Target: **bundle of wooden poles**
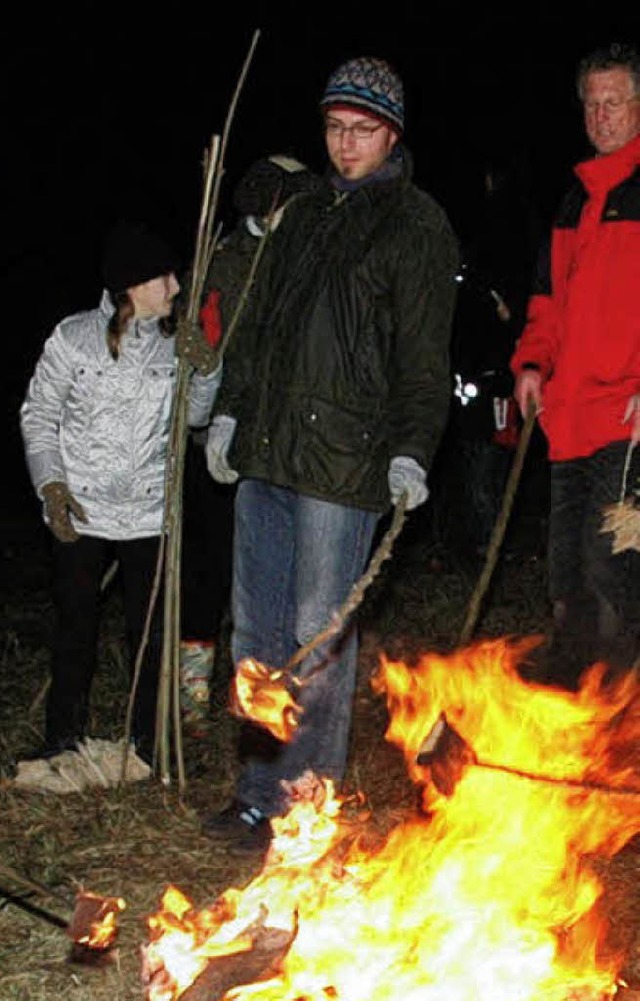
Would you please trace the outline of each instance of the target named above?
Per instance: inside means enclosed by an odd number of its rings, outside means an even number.
[[[175,764],[180,791],[185,785],[180,703],[181,574],[182,542],[182,495],[188,424],[187,419],[191,364],[179,358],[165,475],[165,516],[155,576],[142,640],[137,654],[125,725],[125,747],[129,746],[135,695],[155,605],[164,584],[164,621],[163,648],[158,690],[154,762],[162,782],[169,785],[171,778],[172,736]],[[188,301],[177,323],[197,326],[204,287],[221,230],[215,223],[224,169],[224,157],[236,107],[260,34],[255,30],[231,100],[221,137],[214,134],[204,155],[203,174],[203,191],[192,266]],[[261,240],[233,317],[217,349],[220,364],[249,291],[266,241]]]

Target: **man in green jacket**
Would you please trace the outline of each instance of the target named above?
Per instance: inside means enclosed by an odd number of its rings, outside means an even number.
[[[331,74],[321,104],[330,171],[318,190],[298,196],[275,233],[225,375],[207,447],[209,472],[222,483],[239,479],[235,516],[232,653],[236,663],[246,656],[278,668],[329,623],[365,567],[378,517],[405,493],[409,510],[427,500],[426,477],[446,418],[450,389],[448,350],[458,256],[455,239],[442,208],[411,183],[409,157],[400,140],[404,125],[403,90],[399,77],[385,61],[366,57],[351,60]],[[345,769],[357,659],[356,628],[351,624],[338,638],[314,651],[301,665],[301,677],[325,664],[301,690],[302,722],[292,742],[252,756],[245,762],[231,806],[205,821],[208,833],[237,840],[238,847],[264,847],[271,835],[269,818],[286,812],[289,803],[282,785],[307,771],[339,781]]]

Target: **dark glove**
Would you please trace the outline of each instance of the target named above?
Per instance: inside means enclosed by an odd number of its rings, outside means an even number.
[[[202,375],[209,375],[219,367],[220,361],[218,354],[206,341],[199,326],[181,318],[177,326],[175,351],[178,357],[184,360]]]
[[[80,537],[73,525],[71,518],[71,513],[81,522],[86,524],[88,520],[84,510],[80,504],[71,493],[65,483],[61,481],[46,483],[41,489],[41,493],[45,509],[45,519],[54,536],[61,542],[66,543],[75,542]]]

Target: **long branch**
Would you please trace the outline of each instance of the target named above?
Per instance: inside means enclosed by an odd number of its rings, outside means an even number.
[[[247,75],[260,35],[260,30],[255,30],[248,51],[241,69],[239,77],[230,102],[223,128],[217,160],[218,166],[216,170],[213,182],[213,191],[211,195],[209,216],[205,231],[205,245],[212,248],[216,244],[210,240],[218,204],[221,184],[224,173],[224,162],[229,136],[239,97]],[[201,298],[209,262],[212,257],[205,255],[204,265],[196,280],[196,310]],[[193,321],[196,316],[195,312],[190,317]]]
[[[167,542],[165,565],[165,602],[163,660],[158,695],[156,755],[160,765],[161,778],[166,784],[170,781],[169,722],[173,706],[174,745],[180,790],[184,790],[185,780],[179,699],[180,689],[179,667],[180,653],[180,592],[182,541],[182,490],[186,444],[188,399],[187,384],[190,367],[181,358],[178,363],[178,380],[171,422],[170,472],[165,495]],[[255,32],[228,110],[221,140],[214,136],[205,159],[205,173],[202,202],[195,248],[189,300],[186,313],[189,322],[196,322],[207,272],[219,231],[212,237],[223,171],[223,159],[236,105],[260,34]]]

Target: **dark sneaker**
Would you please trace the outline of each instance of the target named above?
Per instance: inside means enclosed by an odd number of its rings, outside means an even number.
[[[202,823],[203,833],[214,839],[229,841],[229,851],[248,852],[262,852],[269,848],[272,836],[272,831],[269,819],[262,811],[235,799],[227,808],[205,818]]]

